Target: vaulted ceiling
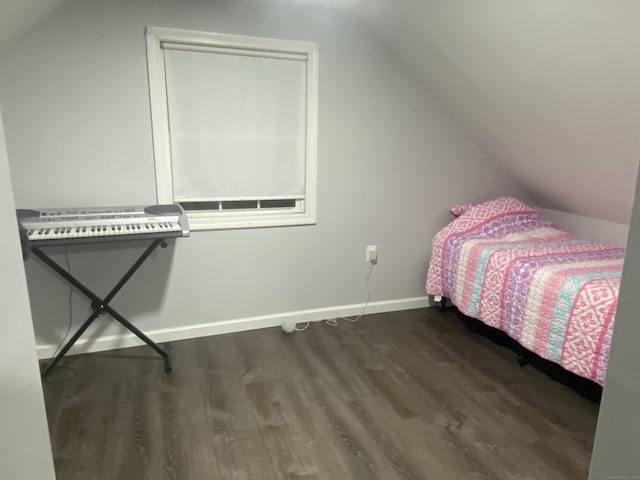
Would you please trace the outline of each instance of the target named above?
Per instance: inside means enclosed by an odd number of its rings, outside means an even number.
[[[540,206],[623,223],[629,223],[640,150],[640,28],[636,25],[640,15],[640,1],[634,0],[334,0],[287,0],[293,3],[322,5],[350,11],[362,20],[382,43],[386,45],[460,123],[491,158],[511,174]],[[0,0],[0,46],[53,10],[65,0]]]
[[[457,118],[491,157],[518,179],[540,206],[626,223],[630,218],[640,147],[640,2],[633,0],[481,0],[371,0],[359,4],[357,12],[379,37]]]
[[[68,0],[0,0],[0,48],[29,27],[33,25],[46,16],[61,4]]]

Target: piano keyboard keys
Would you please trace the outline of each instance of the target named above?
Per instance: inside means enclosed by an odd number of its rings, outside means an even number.
[[[182,232],[182,226],[177,222],[165,223],[144,223],[109,225],[100,225],[88,227],[45,228],[35,229],[29,229],[26,237],[30,240],[47,240],[73,238],[117,236],[126,235],[142,235],[154,233]]]

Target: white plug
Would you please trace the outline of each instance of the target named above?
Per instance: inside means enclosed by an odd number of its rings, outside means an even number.
[[[366,255],[365,260],[367,263],[371,263],[373,265],[377,264],[378,259],[377,250],[377,246],[373,245],[370,245],[366,247]]]

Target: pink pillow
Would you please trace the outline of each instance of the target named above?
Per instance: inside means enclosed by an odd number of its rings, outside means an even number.
[[[464,214],[476,207],[488,210],[497,213],[503,213],[509,211],[534,211],[533,209],[523,202],[511,196],[501,196],[494,199],[481,202],[465,203],[455,205],[451,210],[451,213],[456,216],[459,216]]]

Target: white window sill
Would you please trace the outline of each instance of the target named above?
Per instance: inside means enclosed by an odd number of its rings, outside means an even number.
[[[316,217],[303,213],[290,214],[252,215],[226,215],[214,214],[207,212],[187,212],[187,217],[189,221],[189,226],[191,231],[198,231],[251,228],[260,228],[290,226],[312,225],[316,224]]]

